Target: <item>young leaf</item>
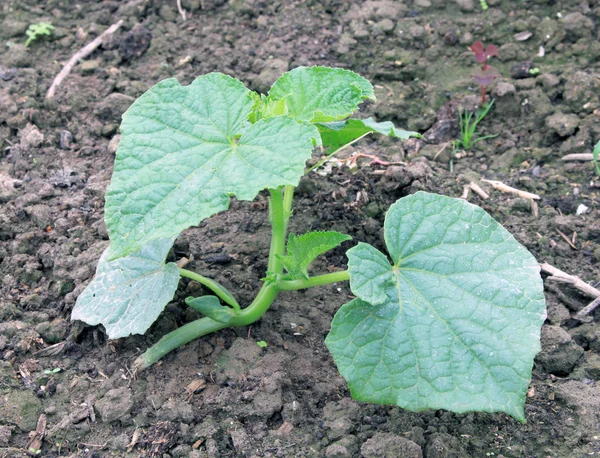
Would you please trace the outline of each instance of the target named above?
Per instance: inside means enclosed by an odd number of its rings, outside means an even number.
[[[352,114],[365,99],[375,100],[373,89],[372,85],[364,78],[349,70],[316,66],[314,67],[299,67],[282,75],[271,87],[267,100],[271,102],[284,100],[287,107],[287,115],[297,120],[314,122],[326,122],[344,119]]]
[[[483,210],[463,200],[419,192],[395,203],[387,213],[385,223],[385,240],[393,265],[382,266],[383,254],[369,245],[360,244],[348,252],[351,289],[358,298],[344,305],[336,315],[326,342],[354,397],[358,400],[397,405],[415,411],[441,408],[457,412],[476,411],[504,411],[521,421],[525,420],[523,405],[530,378],[534,357],[540,349],[540,329],[545,317],[545,306],[539,266],[531,254]],[[368,269],[372,259],[376,259],[377,271],[369,274]]]
[[[131,334],[143,334],[153,323],[173,296],[177,288],[180,276],[176,263],[163,263],[173,243],[173,239],[158,239],[147,244],[140,251],[114,261],[107,261],[109,249],[106,249],[100,259],[95,276],[77,300],[71,316],[71,320],[80,320],[92,325],[103,324],[110,339],[125,337]]]
[[[320,255],[336,247],[346,240],[350,240],[351,236],[332,231],[325,231],[321,232],[310,232],[297,237],[293,234],[290,234],[287,247],[287,255],[280,258],[285,268],[293,278],[304,278],[308,279],[308,268],[313,261]]]
[[[203,296],[199,297],[190,297],[186,298],[186,304],[198,312],[214,320],[227,325],[236,316],[234,310],[231,308],[221,305],[219,299],[215,296]]]
[[[151,240],[176,236],[183,230],[228,207],[230,194],[241,200],[252,200],[260,190],[289,184],[296,185],[303,174],[305,161],[310,157],[315,142],[320,140],[316,127],[284,117],[264,119],[250,125],[248,119],[257,97],[239,81],[218,72],[198,77],[190,86],[181,86],[175,78],[160,82],[139,98],[124,115],[121,127],[122,137],[117,154],[114,173],[106,195],[105,217],[111,241],[109,260],[135,252]]]
[[[401,130],[395,127],[393,123],[389,121],[379,123],[370,118],[365,119],[347,119],[349,120],[317,124],[321,137],[323,145],[330,154],[335,152],[340,148],[367,134],[372,132],[394,137],[405,140],[411,137],[422,137],[418,132]]]

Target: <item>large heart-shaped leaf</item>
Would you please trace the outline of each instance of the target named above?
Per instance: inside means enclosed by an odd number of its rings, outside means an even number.
[[[297,185],[315,143],[320,140],[318,132],[314,126],[285,117],[263,119],[252,125],[247,121],[257,97],[238,80],[219,73],[212,73],[198,78],[188,86],[181,86],[174,78],[160,82],[139,98],[124,115],[121,127],[122,137],[117,154],[114,173],[106,195],[105,217],[111,241],[109,259],[115,259],[138,250],[151,240],[176,236],[183,230],[228,207],[230,194],[242,200],[252,200],[261,189],[289,185]]]
[[[316,67],[299,67],[282,75],[272,86],[265,104],[269,106],[276,102],[285,101],[286,114],[295,119],[312,122],[326,122],[344,119],[352,114],[365,99],[375,100],[373,88],[369,81],[354,72],[340,68]],[[281,107],[281,103],[276,106]]]
[[[351,289],[358,298],[344,305],[336,315],[326,342],[354,397],[358,400],[397,405],[414,411],[443,408],[457,412],[474,411],[503,411],[524,422],[524,403],[534,357],[540,349],[540,329],[545,317],[543,289],[538,262],[508,232],[481,209],[463,200],[420,192],[396,202],[387,213],[385,223],[385,240],[392,263],[377,249],[362,243],[348,251]]]
[[[174,263],[165,264],[165,258],[173,243],[173,239],[158,239],[147,244],[138,252],[114,261],[107,262],[109,248],[105,250],[100,259],[95,277],[78,298],[71,316],[71,320],[80,320],[92,325],[103,324],[109,337],[113,339],[146,332],[172,298],[177,288],[180,276],[178,266]]]

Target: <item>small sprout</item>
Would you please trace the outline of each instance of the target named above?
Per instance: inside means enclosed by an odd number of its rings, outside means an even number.
[[[493,67],[489,65],[484,65],[483,68],[478,68],[473,71],[472,76],[476,83],[482,86],[487,86],[493,82],[501,76],[497,70]]]
[[[538,67],[534,67],[529,70],[529,74],[533,76],[535,76],[539,74],[540,73],[540,69]]]
[[[61,368],[57,368],[59,367],[49,370],[51,369],[48,369],[44,370],[43,373],[47,375],[53,375],[60,372],[61,370]]]
[[[495,137],[497,135],[491,135],[480,137],[476,136],[476,128],[490,110],[494,103],[493,99],[488,105],[479,109],[474,114],[465,110],[459,110],[459,116],[460,138],[454,141],[454,145],[455,149],[461,148],[465,150],[469,149],[477,142],[486,139]]]
[[[28,38],[25,44],[28,48],[29,44],[44,35],[50,35],[55,28],[52,24],[45,22],[38,22],[40,23],[30,25],[26,32]]]
[[[261,341],[257,341],[256,344],[261,348],[266,348],[267,346],[268,345],[266,341],[262,340]]]
[[[488,9],[488,5],[486,1],[487,0],[480,0],[480,4],[481,8],[483,11],[487,11]]]

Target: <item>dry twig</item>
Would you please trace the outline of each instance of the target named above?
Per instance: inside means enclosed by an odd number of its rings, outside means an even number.
[[[181,0],[177,0],[177,7],[180,14],[184,22],[185,22],[187,18],[186,13],[181,4]]]
[[[592,161],[593,159],[593,153],[577,153],[573,154],[568,154],[562,157],[561,160],[564,161]]]
[[[515,194],[519,196],[526,199],[537,199],[535,200],[541,199],[539,195],[520,190],[507,185],[500,181],[483,179],[481,180],[492,185],[494,188],[503,192]]]
[[[600,297],[600,290],[597,289],[581,280],[579,277],[568,274],[553,266],[547,263],[544,263],[540,265],[542,272],[550,274],[549,280],[552,280],[569,284],[588,296],[594,298]]]
[[[74,66],[80,61],[92,53],[95,49],[99,47],[105,37],[113,33],[120,28],[123,23],[123,20],[119,20],[118,22],[112,25],[96,38],[81,49],[74,55],[71,58],[55,78],[50,87],[46,95],[46,99],[54,98],[56,90],[62,82],[69,74]]]
[[[488,199],[490,197],[489,196],[479,185],[474,182],[470,182],[468,186],[469,190],[470,189],[477,194],[484,200]]]
[[[600,296],[593,301],[588,305],[578,312],[574,317],[576,319],[583,321],[585,321],[585,317],[590,314],[599,306],[600,306]]]

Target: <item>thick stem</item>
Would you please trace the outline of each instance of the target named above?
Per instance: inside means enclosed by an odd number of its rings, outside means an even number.
[[[209,278],[203,276],[194,272],[181,268],[179,270],[181,276],[191,279],[207,287],[226,303],[232,306],[238,313],[241,312],[241,308],[239,304],[233,295],[224,287],[217,282]]]
[[[284,236],[286,236],[289,222],[292,214],[292,206],[294,194],[294,187],[288,184],[285,188],[283,204],[284,226]]]
[[[322,285],[346,281],[350,279],[349,271],[346,270],[312,277],[308,279],[288,280],[281,280],[276,284],[279,291],[289,291],[305,289]]]
[[[191,322],[167,334],[134,361],[133,366],[134,371],[140,372],[146,369],[158,361],[167,354],[191,341],[203,336],[227,327],[229,325],[218,322],[207,317]]]
[[[269,216],[272,227],[272,234],[268,264],[268,274],[273,274],[275,275],[283,273],[283,266],[279,258],[285,254],[285,220],[282,188],[270,189],[271,197],[269,201]]]

